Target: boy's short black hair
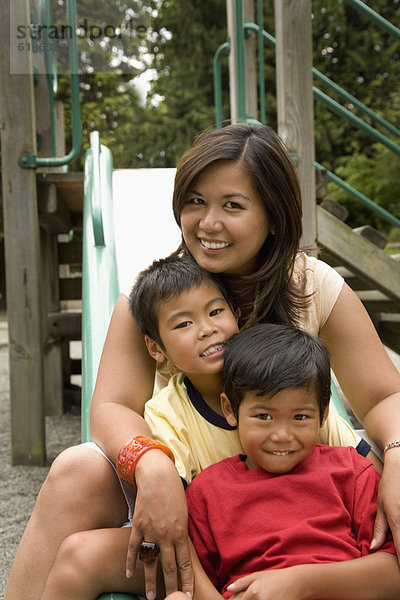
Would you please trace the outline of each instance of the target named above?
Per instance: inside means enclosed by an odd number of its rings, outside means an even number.
[[[130,309],[138,324],[143,334],[148,336],[155,341],[164,349],[159,332],[158,320],[160,303],[178,296],[189,289],[199,287],[202,282],[210,282],[217,287],[230,306],[232,306],[226,291],[221,282],[214,277],[211,273],[200,267],[190,255],[182,256],[173,254],[165,258],[156,260],[147,268],[139,273],[131,291],[129,299]]]
[[[274,395],[285,388],[306,388],[315,391],[320,411],[320,421],[322,425],[324,412],[330,401],[330,361],[327,349],[322,341],[306,332],[291,326],[274,324],[260,324],[233,336],[229,341],[225,355],[223,371],[224,392],[230,401],[235,417],[238,418],[239,406],[247,392],[255,392],[259,395]]]

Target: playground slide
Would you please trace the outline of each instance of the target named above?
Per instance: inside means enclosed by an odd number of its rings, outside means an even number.
[[[85,191],[83,225],[83,262],[82,369],[82,440],[90,440],[89,409],[101,353],[112,310],[120,292],[128,293],[136,275],[155,259],[166,256],[178,247],[180,240],[180,232],[172,213],[172,194],[175,169],[157,169],[113,170],[110,150],[99,144],[97,131],[92,135],[91,146],[85,157]]]
[[[90,441],[90,403],[95,383],[99,361],[113,307],[121,290],[127,294],[137,273],[150,264],[154,259],[166,256],[178,247],[180,240],[180,233],[172,214],[172,194],[175,169],[161,169],[113,170],[111,152],[99,143],[98,133],[93,133],[90,147],[85,158],[85,191],[83,225],[83,250],[82,379],[82,441]],[[138,600],[138,596],[116,593],[101,595],[98,600]]]

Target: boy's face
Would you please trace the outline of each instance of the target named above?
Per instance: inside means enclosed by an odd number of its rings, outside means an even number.
[[[151,352],[158,361],[166,357],[177,367],[185,372],[187,376],[219,373],[222,369],[226,343],[229,338],[238,331],[236,319],[218,287],[211,282],[207,281],[202,283],[197,287],[190,289],[162,303],[159,312],[158,324],[160,337],[164,346],[164,350],[159,348],[158,356]]]
[[[285,473],[290,471],[299,463],[309,456],[315,448],[320,428],[320,412],[315,392],[304,388],[287,388],[282,390],[275,395],[257,396],[255,392],[248,392],[240,404],[238,422],[234,416],[227,397],[222,393],[222,405],[224,413],[230,425],[237,425],[240,439],[247,458],[246,463],[249,468],[260,467],[271,473]],[[323,418],[327,416],[328,408]]]

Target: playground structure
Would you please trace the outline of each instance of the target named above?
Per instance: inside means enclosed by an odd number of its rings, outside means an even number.
[[[70,231],[79,229],[85,188],[85,221],[92,223],[84,235],[84,262],[89,261],[83,280],[83,302],[88,314],[99,301],[99,295],[91,303],[85,299],[97,290],[98,282],[93,274],[98,266],[102,277],[110,273],[111,279],[101,296],[107,298],[108,306],[100,311],[108,316],[119,290],[114,264],[120,233],[114,237],[112,203],[116,204],[115,182],[121,174],[112,172],[112,158],[94,134],[86,159],[85,174],[68,172],[66,165],[78,155],[81,147],[76,44],[73,37],[70,46],[72,114],[73,146],[69,154],[64,153],[62,110],[49,93],[55,77],[50,60],[46,77],[34,77],[31,53],[20,53],[20,75],[2,72],[2,93],[3,200],[5,207],[7,262],[8,312],[10,332],[12,397],[15,426],[13,432],[14,462],[44,462],[43,417],[45,413],[62,409],[62,340],[80,336],[80,313],[62,310],[61,300],[81,298],[80,278],[59,279],[59,265],[81,263],[79,246],[69,241]],[[311,50],[311,0],[278,0],[275,7],[276,39],[262,29],[262,1],[256,1],[257,24],[253,22],[254,5],[247,0],[227,0],[228,39],[217,51],[214,59],[215,75],[216,123],[221,122],[219,61],[222,53],[230,53],[231,120],[251,118],[265,119],[262,60],[259,73],[253,68],[255,44],[261,57],[264,42],[276,47],[278,118],[278,132],[298,159],[304,199],[304,243],[318,242],[338,261],[369,285],[376,287],[385,298],[381,297],[380,311],[387,314],[399,304],[398,264],[316,204],[315,170],[342,186],[348,185],[314,161],[313,126],[313,103],[315,98],[362,128],[375,139],[399,154],[399,146],[341,106],[312,85],[313,77],[352,103],[397,138],[400,132],[312,67]],[[43,9],[48,2],[19,2],[14,15],[15,22],[30,24],[32,8],[44,19],[51,18]],[[400,32],[359,0],[345,0],[399,39]],[[390,333],[384,324],[391,322],[381,314],[377,327],[388,345],[399,350],[398,336]],[[354,190],[358,199],[398,227],[400,221]],[[67,2],[69,23],[75,28],[75,3]],[[3,43],[2,64],[9,64],[9,44]],[[8,20],[4,18],[4,40],[9,38]],[[360,292],[360,296],[370,305],[377,302],[366,295]],[[8,2],[2,2],[3,14],[8,15]],[[96,248],[96,258],[90,258],[89,248]],[[38,130],[41,138],[41,150],[37,151]],[[144,169],[136,173],[146,177]],[[111,261],[105,262],[108,253]]]
[[[68,172],[65,167],[79,152],[81,143],[79,113],[73,119],[74,143],[70,153],[66,155],[63,139],[62,107],[56,104],[53,112],[48,87],[52,85],[52,77],[40,77],[35,87],[31,53],[20,53],[21,75],[2,72],[0,80],[3,205],[4,203],[12,417],[12,464],[45,464],[45,415],[62,413],[67,379],[76,368],[68,353],[69,340],[82,339],[82,439],[90,439],[88,412],[102,346],[112,308],[121,288],[126,290],[133,275],[153,259],[166,254],[177,246],[179,232],[173,221],[169,201],[173,183],[174,169],[126,171],[113,172],[111,154],[100,142],[97,134],[92,134],[91,147],[86,153],[84,174]],[[364,236],[369,229],[355,232],[331,212],[339,209],[326,203],[317,205],[316,172],[340,185],[346,185],[314,161],[313,99],[325,102],[330,109],[341,112],[335,103],[313,85],[313,78],[329,86],[312,66],[311,35],[311,0],[275,0],[276,40],[262,30],[262,1],[256,3],[257,23],[253,22],[253,1],[227,0],[229,42],[222,44],[215,57],[216,123],[222,121],[219,106],[219,62],[221,54],[229,52],[231,116],[233,121],[250,117],[263,121],[262,73],[252,69],[256,45],[261,56],[264,42],[276,46],[278,131],[291,151],[298,156],[304,202],[303,243],[318,242],[327,253],[323,258],[338,268],[365,304],[384,343],[400,354],[400,264]],[[140,236],[143,220],[153,223],[153,214],[162,224],[163,236],[152,232],[161,245],[149,245],[149,254],[135,252],[134,241]],[[9,65],[9,0],[0,0],[3,14],[1,64]],[[346,0],[399,38],[400,33],[359,0]],[[71,96],[79,106],[76,48],[71,44]],[[35,4],[38,14],[43,3],[22,1],[18,3],[18,22],[30,24],[30,7]],[[60,265],[74,265],[83,262],[83,277],[59,278]],[[400,221],[355,191],[356,198],[398,227]],[[367,132],[399,154],[399,146],[365,123]],[[157,206],[148,204],[148,198],[162,197],[151,193],[150,184],[161,181],[164,196]],[[82,330],[80,310],[65,310],[65,300],[81,300],[83,304]],[[70,231],[79,232],[83,227],[83,246],[71,236]],[[73,25],[75,1],[68,3],[69,20]],[[147,197],[138,192],[141,179],[146,182]],[[37,131],[41,132],[42,148],[37,150]],[[113,594],[101,598],[128,598],[132,596]],[[342,89],[338,94],[349,101],[349,95]],[[140,200],[140,220],[134,203]],[[400,134],[394,128],[389,130],[392,137]],[[123,234],[123,221],[130,226]],[[256,34],[246,38],[246,32]],[[145,203],[149,212],[144,214]]]
[[[19,75],[3,72],[1,81],[3,202],[4,206],[12,410],[12,464],[43,464],[45,460],[45,415],[61,413],[70,374],[79,371],[80,363],[69,358],[68,341],[81,338],[81,310],[65,310],[65,300],[82,299],[81,277],[59,277],[60,265],[81,264],[82,243],[70,231],[80,231],[83,208],[83,191],[85,186],[85,208],[91,197],[95,222],[101,220],[108,198],[112,199],[112,158],[95,176],[81,173],[68,172],[66,165],[78,155],[81,146],[76,44],[72,36],[70,48],[73,147],[67,155],[64,148],[62,109],[49,91],[54,85],[54,73],[50,60],[45,76],[33,77],[32,53],[18,53]],[[264,42],[276,46],[278,132],[298,160],[303,196],[303,243],[318,242],[353,287],[358,287],[360,296],[369,310],[384,343],[399,352],[400,267],[398,262],[390,258],[365,238],[365,229],[358,235],[327,210],[328,202],[316,203],[315,173],[322,175],[322,188],[328,179],[348,188],[347,184],[314,161],[313,99],[321,101],[399,155],[400,149],[392,140],[351,113],[313,85],[313,77],[389,130],[391,138],[400,136],[400,132],[312,67],[311,28],[311,0],[280,0],[275,2],[276,40],[262,29],[262,0],[240,0],[227,0],[228,40],[218,48],[214,59],[215,73],[216,123],[221,122],[219,69],[221,55],[229,52],[231,117],[233,121],[250,117],[263,120],[265,112],[262,50]],[[113,234],[107,232],[108,240],[95,239],[97,254],[83,278],[84,315],[101,297],[107,297],[106,323],[118,290],[117,279],[110,289],[105,286],[105,274],[115,270],[102,264],[101,289],[91,274],[102,256],[108,253]],[[48,23],[47,0],[25,0],[13,6],[15,22],[30,24],[32,7]],[[400,32],[359,0],[345,0],[399,39]],[[3,18],[1,65],[10,65],[9,19]],[[355,190],[348,189],[355,197],[395,225],[400,227],[400,221]],[[107,152],[97,140],[86,161],[103,161]],[[75,1],[67,2],[69,23],[75,27]],[[254,69],[256,46],[259,54],[260,73]],[[9,2],[1,0],[4,15],[9,15]],[[107,187],[98,184],[108,169]],[[41,150],[37,151],[37,130],[41,138]],[[94,334],[92,329],[87,339],[89,344]],[[34,60],[47,59],[38,53]],[[90,245],[86,234],[85,253]],[[90,294],[95,294],[93,301],[86,301]],[[84,362],[88,355],[84,344]]]

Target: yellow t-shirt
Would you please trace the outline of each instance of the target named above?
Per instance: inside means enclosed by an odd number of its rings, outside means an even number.
[[[199,473],[207,467],[223,459],[243,452],[236,428],[232,428],[223,417],[214,412],[204,401],[199,394],[188,381],[183,373],[178,373],[170,378],[169,384],[154,397],[146,403],[144,417],[152,431],[152,437],[169,447],[174,454],[177,469],[181,477],[188,483]],[[320,432],[319,443],[337,446],[357,446],[360,439],[345,421],[339,417],[331,406],[328,418]]]

